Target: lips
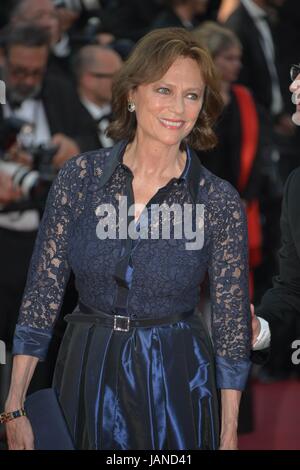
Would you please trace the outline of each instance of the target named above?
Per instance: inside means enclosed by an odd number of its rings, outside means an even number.
[[[184,125],[184,121],[180,120],[176,120],[160,118],[159,120],[163,126],[169,129],[179,129]]]

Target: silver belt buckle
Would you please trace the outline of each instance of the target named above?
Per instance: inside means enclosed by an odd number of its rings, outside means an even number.
[[[113,327],[114,331],[119,331],[128,332],[130,328],[130,318],[126,316],[124,316],[114,315],[114,325]]]

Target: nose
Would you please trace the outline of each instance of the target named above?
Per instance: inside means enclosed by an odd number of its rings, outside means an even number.
[[[184,111],[184,98],[181,94],[177,93],[179,94],[174,94],[172,102],[172,110],[177,114],[182,114]]]
[[[291,84],[289,90],[290,88],[290,92],[295,92],[299,87],[300,89],[300,73],[296,78]]]
[[[22,79],[23,83],[27,86],[32,86],[36,85],[37,81],[37,78],[32,75],[28,74],[27,76]]]

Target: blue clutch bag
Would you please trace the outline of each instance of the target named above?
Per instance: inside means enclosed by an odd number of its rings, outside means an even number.
[[[24,405],[27,415],[32,427],[34,435],[34,446],[36,450],[74,450],[75,448],[66,422],[54,388],[49,388],[40,390],[27,397]]]

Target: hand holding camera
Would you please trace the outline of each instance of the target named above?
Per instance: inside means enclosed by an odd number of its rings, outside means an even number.
[[[57,152],[54,154],[52,162],[54,168],[59,169],[64,165],[64,163],[72,157],[80,153],[80,149],[74,140],[70,138],[63,134],[57,133],[52,137],[51,144],[57,148]]]
[[[21,198],[22,194],[22,192],[20,188],[19,187],[15,187],[13,182],[12,177],[1,171],[0,172],[0,204],[6,205],[16,201]]]
[[[9,156],[9,160],[19,164],[24,165],[30,168],[32,168],[33,164],[33,160],[32,155],[31,155],[23,148],[18,144],[16,143],[9,149],[8,154]]]
[[[48,144],[33,145],[32,133],[32,129],[27,123],[15,118],[8,118],[4,123],[0,131],[0,148],[2,155],[0,161],[0,169],[6,182],[1,191],[2,197],[2,204],[6,205],[12,202],[17,202],[24,206],[24,200],[40,204],[45,200],[49,189],[58,171],[64,164],[67,160],[80,152],[79,148],[75,142],[70,138],[63,134],[55,134]]]

